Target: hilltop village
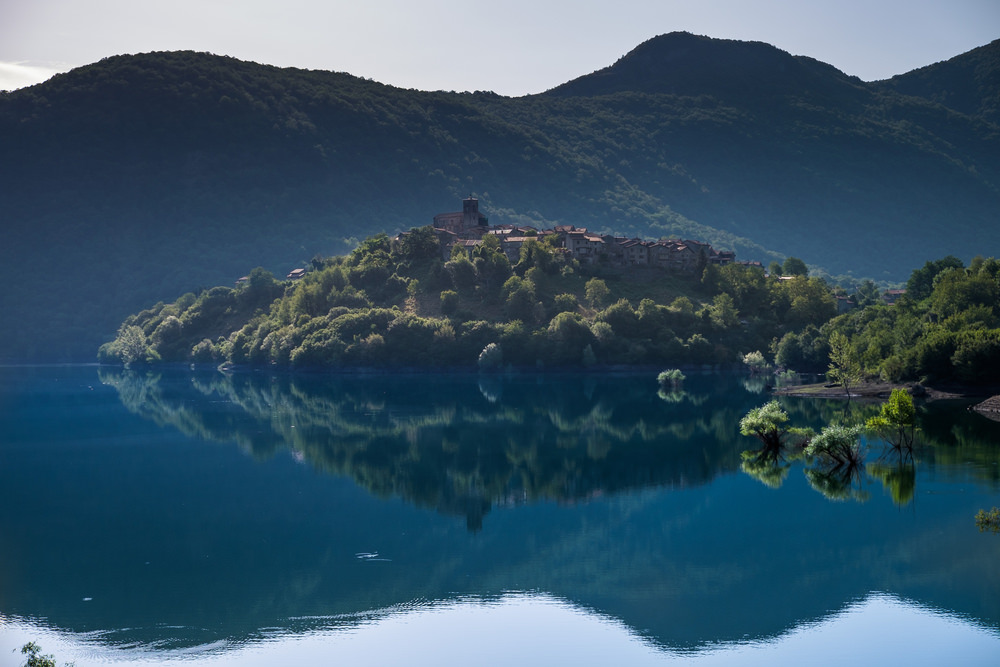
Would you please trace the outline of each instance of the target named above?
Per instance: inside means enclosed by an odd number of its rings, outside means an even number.
[[[513,265],[519,260],[521,246],[529,239],[555,235],[559,238],[558,249],[583,264],[601,263],[612,266],[655,266],[677,272],[691,273],[703,268],[707,262],[722,265],[735,262],[735,253],[728,251],[717,251],[707,243],[691,240],[660,240],[654,241],[598,234],[570,225],[561,225],[543,231],[527,226],[501,225],[489,225],[487,217],[480,212],[478,199],[471,196],[463,200],[463,210],[435,215],[433,219],[433,227],[441,243],[445,260],[449,258],[456,245],[471,253],[486,235],[494,235],[499,239],[501,248]]]
[[[733,251],[717,251],[709,243],[693,240],[649,240],[593,233],[571,225],[558,225],[551,229],[540,230],[532,226],[490,225],[488,219],[479,209],[479,200],[471,196],[463,200],[463,210],[454,212],[440,213],[433,217],[432,227],[441,245],[443,261],[448,261],[457,245],[472,258],[475,249],[488,236],[494,236],[499,240],[501,249],[512,265],[519,261],[522,244],[531,239],[539,240],[554,235],[558,238],[555,249],[584,264],[599,264],[609,267],[622,267],[652,266],[678,273],[699,273],[708,264],[724,265],[732,263],[761,266],[760,262],[752,261],[737,262]],[[297,268],[288,273],[287,279],[298,280],[306,275],[307,269]],[[411,232],[401,232],[393,240],[399,241]],[[243,276],[237,283],[247,282],[249,276]]]

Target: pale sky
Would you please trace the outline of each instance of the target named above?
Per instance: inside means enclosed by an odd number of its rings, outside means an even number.
[[[665,33],[682,30],[713,37],[767,42],[793,54],[811,56],[867,81],[882,79],[956,56],[1000,37],[1000,0],[505,0],[197,0],[0,0],[0,91],[40,82],[53,74],[118,54],[170,50],[197,50],[272,65],[347,72],[397,86],[425,90],[488,90],[511,96],[538,93],[611,64],[646,39]]]

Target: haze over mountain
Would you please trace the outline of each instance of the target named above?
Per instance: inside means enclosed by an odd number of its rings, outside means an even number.
[[[342,73],[281,69],[203,53],[173,52],[111,57],[26,89],[0,94],[0,214],[3,220],[0,273],[8,286],[1,300],[7,324],[0,332],[0,360],[89,359],[128,313],[200,286],[229,284],[259,264],[281,275],[318,254],[340,254],[366,235],[428,224],[435,213],[458,209],[460,198],[474,192],[492,223],[569,224],[641,237],[682,236],[738,251],[738,259],[768,261],[792,254],[833,273],[904,281],[913,268],[950,253],[968,259],[976,254],[997,254],[1000,204],[1000,40],[955,58],[882,82],[866,83],[810,58],[792,56],[771,46],[673,33],[648,40],[611,66],[537,95],[520,98],[398,89]]]

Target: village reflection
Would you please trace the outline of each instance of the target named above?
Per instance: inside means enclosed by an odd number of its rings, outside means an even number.
[[[738,418],[758,399],[739,390],[739,378],[692,377],[681,391],[657,394],[655,381],[636,376],[505,377],[499,376],[275,376],[247,373],[154,373],[101,368],[101,382],[115,387],[123,404],[134,413],[194,437],[217,442],[234,442],[254,458],[269,458],[282,450],[326,473],[349,476],[377,497],[399,496],[418,506],[465,517],[469,530],[478,531],[492,507],[545,500],[567,502],[649,486],[682,486],[705,483],[721,472],[738,468]]]

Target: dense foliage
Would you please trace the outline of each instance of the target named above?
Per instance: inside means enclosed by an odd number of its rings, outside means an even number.
[[[983,384],[996,382],[1000,374],[1000,260],[976,257],[967,268],[958,258],[950,256],[926,264],[912,273],[905,293],[894,305],[873,304],[836,317],[819,329],[787,334],[774,347],[777,364],[802,370],[824,370],[836,355],[836,373],[842,378],[877,378],[892,382],[908,380],[935,383]],[[831,354],[831,343],[836,343],[835,355]]]
[[[751,410],[739,421],[740,434],[757,438],[760,446],[742,453],[742,471],[773,488],[779,487],[787,476],[791,460],[801,459],[805,465],[803,472],[812,487],[829,498],[839,500],[850,498],[865,501],[868,496],[865,486],[868,477],[879,480],[891,494],[898,505],[903,506],[912,501],[915,484],[913,449],[916,426],[916,411],[911,397],[905,390],[895,389],[878,414],[871,414],[872,406],[861,408],[868,416],[847,409],[828,416],[818,434],[809,428],[788,426],[789,416],[776,399]],[[883,450],[877,460],[865,466],[865,460],[869,452]]]
[[[976,248],[996,243],[1000,141],[990,80],[997,43],[941,64],[896,84],[866,84],[810,59],[790,56],[771,47],[673,34],[648,41],[612,67],[545,94],[513,99],[489,93],[464,94],[402,90],[340,73],[281,69],[188,51],[112,57],[29,88],[0,95],[0,208],[4,216],[4,241],[0,246],[0,280],[15,287],[2,296],[7,325],[0,330],[0,359],[83,359],[129,311],[203,285],[230,284],[250,266],[263,266],[279,276],[319,255],[344,253],[366,236],[420,225],[473,191],[494,223],[571,224],[628,235],[695,237],[767,264],[791,252],[837,273],[852,271],[881,280],[901,279],[912,265],[925,260],[931,239],[937,252],[971,256]]]
[[[495,238],[488,238],[469,255],[457,245],[447,262],[433,229],[423,226],[392,240],[383,233],[365,240],[348,256],[314,260],[309,271],[298,281],[279,282],[263,269],[255,269],[245,283],[235,288],[216,287],[144,310],[124,320],[115,339],[101,348],[100,360],[114,363],[177,362],[304,367],[331,366],[475,366],[486,370],[508,364],[516,366],[559,366],[671,363],[706,364],[737,363],[748,354],[765,348],[778,336],[820,326],[836,314],[833,293],[823,280],[800,275],[787,280],[767,276],[760,267],[738,265],[708,266],[702,276],[672,273],[642,266],[626,270],[581,265],[554,247],[555,235],[525,241],[518,261],[512,267]]]

